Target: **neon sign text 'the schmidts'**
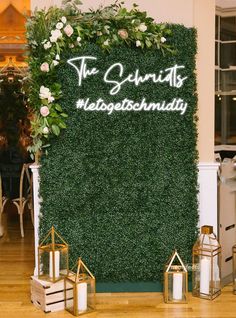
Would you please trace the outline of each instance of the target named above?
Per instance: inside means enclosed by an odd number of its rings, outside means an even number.
[[[176,65],[159,71],[158,74],[152,73],[141,75],[139,69],[138,69],[124,77],[124,66],[120,63],[114,63],[105,71],[103,78],[104,82],[112,86],[109,92],[110,95],[115,95],[119,93],[125,83],[133,83],[136,87],[148,81],[158,84],[167,83],[170,87],[181,88],[188,76],[183,77],[179,72],[186,67],[184,65]],[[107,104],[100,98],[97,102],[89,104],[89,97],[87,100],[79,99],[77,103],[77,109],[83,109],[87,111],[106,111],[109,115],[114,111],[138,111],[142,110],[172,111],[178,111],[182,115],[184,114],[187,108],[188,104],[179,98],[174,98],[169,104],[165,101],[153,103],[149,103],[145,107],[146,102],[144,98],[139,104],[132,101],[126,102],[126,107],[124,107],[124,100],[120,103],[115,104],[111,103]],[[94,76],[100,72],[95,66],[90,68],[86,65],[89,62],[98,60],[93,56],[80,56],[68,60],[67,62],[76,69],[78,76],[78,86],[82,85],[83,80],[89,77]],[[80,62],[79,67],[74,63]],[[120,81],[117,80],[117,74],[120,79]],[[112,77],[116,76],[116,80]]]

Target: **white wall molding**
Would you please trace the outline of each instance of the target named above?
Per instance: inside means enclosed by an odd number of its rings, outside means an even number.
[[[199,172],[198,175],[199,193],[198,197],[199,203],[199,227],[203,225],[211,225],[214,227],[214,231],[218,236],[218,227],[217,192],[217,174],[220,164],[215,162],[199,162],[198,167]]]
[[[39,228],[40,208],[40,201],[39,192],[40,180],[39,171],[40,165],[39,165],[35,163],[30,166],[33,176],[33,192],[34,212],[34,231],[35,251],[35,264],[34,275],[37,276],[38,274],[38,255],[39,235]]]

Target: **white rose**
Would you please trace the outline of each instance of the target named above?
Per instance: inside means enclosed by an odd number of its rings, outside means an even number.
[[[104,41],[103,45],[108,46],[109,44],[109,39],[105,40],[107,41]]]
[[[65,25],[67,26],[63,29],[66,35],[69,37],[73,34],[74,31],[72,27],[70,26],[72,25],[67,24],[69,25]]]
[[[52,60],[54,61],[52,62],[54,66],[56,66],[60,63],[56,60]]]
[[[57,42],[58,39],[62,37],[62,34],[60,30],[56,29],[57,30],[52,30],[51,33],[50,41],[53,42]]]
[[[61,30],[63,27],[63,23],[62,22],[58,22],[56,25],[56,29]]]
[[[48,107],[46,106],[42,106],[40,109],[40,113],[43,117],[47,117],[48,116],[50,112]]]
[[[166,38],[165,37],[161,37],[160,41],[162,42],[160,43],[165,43],[166,42]]]
[[[77,39],[78,44],[81,40],[81,37],[78,36]]]
[[[74,48],[74,44],[72,42],[70,45],[69,43],[69,48]]]
[[[49,88],[42,86],[40,88],[40,93],[39,95],[40,99],[48,99],[49,96],[51,96],[51,92],[50,92]]]
[[[56,54],[56,58],[55,56],[56,60],[60,60],[60,58],[59,54]]]
[[[145,32],[147,29],[147,25],[146,27],[145,23],[141,23],[138,28],[140,28],[138,29],[142,32]]]
[[[45,134],[48,134],[49,132],[49,131],[48,127],[44,127],[42,131],[44,135]]]
[[[67,21],[66,17],[64,15],[61,19],[62,23],[64,23],[64,25]]]
[[[39,95],[40,99],[48,99],[49,104],[50,103],[54,101],[54,98],[51,93],[49,88],[42,86],[40,87],[40,91]]]
[[[52,46],[50,42],[49,41],[44,44],[44,49],[46,50],[50,48]]]
[[[136,42],[136,47],[140,47],[141,45],[141,43],[138,39]]]
[[[41,64],[40,69],[42,72],[49,72],[49,64],[46,62],[45,62]]]

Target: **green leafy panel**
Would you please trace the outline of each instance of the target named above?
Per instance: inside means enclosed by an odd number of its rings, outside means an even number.
[[[97,60],[88,62],[89,67],[95,67],[100,71],[95,75],[86,77],[79,87],[77,71],[67,63],[58,70],[58,78],[62,85],[63,93],[62,107],[69,115],[67,122],[68,129],[62,133],[61,137],[54,140],[48,152],[48,156],[42,159],[41,178],[42,213],[40,234],[41,238],[53,224],[70,246],[70,266],[81,256],[99,281],[107,282],[142,281],[158,281],[162,279],[164,265],[171,253],[176,247],[186,263],[191,263],[191,250],[197,234],[198,213],[197,208],[197,194],[196,107],[197,103],[195,71],[196,37],[195,30],[178,25],[172,25],[173,35],[172,44],[177,50],[177,54],[163,56],[159,50],[143,50],[136,48],[121,47],[112,49],[109,55],[93,44],[89,45],[78,56],[95,56]],[[107,69],[114,63],[120,62],[124,67],[123,80],[138,69],[140,74],[158,73],[175,65],[185,65],[179,72],[182,77],[188,76],[182,86],[177,88],[166,82],[154,83],[149,80],[137,86],[127,81],[116,95],[108,94],[113,84],[104,82],[103,77]],[[175,111],[113,111],[110,115],[106,112],[75,109],[78,99],[88,99],[95,103],[100,97],[107,103],[118,103],[126,98],[139,103],[144,97],[147,102],[171,101],[175,98],[180,98],[188,104],[185,114]],[[115,69],[112,74],[114,80],[122,81]],[[67,55],[66,59],[74,57]]]

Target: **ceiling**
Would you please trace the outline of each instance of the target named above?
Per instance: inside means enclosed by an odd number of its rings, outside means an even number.
[[[222,8],[230,8],[234,7],[235,9],[236,5],[236,0],[216,0],[216,6],[218,6]]]

